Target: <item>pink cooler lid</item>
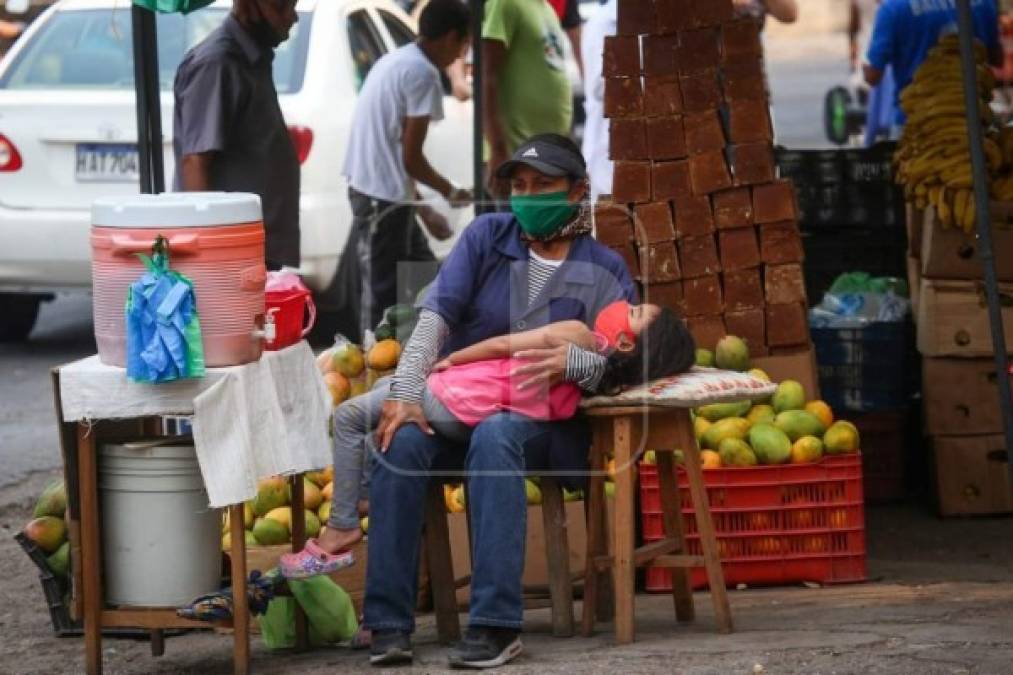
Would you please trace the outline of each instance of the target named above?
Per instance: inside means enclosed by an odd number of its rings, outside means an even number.
[[[153,195],[145,194],[100,198],[93,202],[91,212],[93,226],[119,228],[141,228],[152,227],[175,228],[239,225],[262,221],[261,201],[258,195],[247,193],[205,192],[172,192]]]

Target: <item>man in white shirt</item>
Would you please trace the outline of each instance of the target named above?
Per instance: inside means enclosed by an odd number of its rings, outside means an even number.
[[[354,246],[357,256],[345,255],[344,261],[357,260],[361,282],[360,330],[372,329],[380,320],[385,309],[397,302],[397,262],[435,259],[414,217],[415,184],[419,182],[434,189],[454,206],[462,206],[472,198],[469,192],[456,187],[432,167],[422,151],[430,122],[443,119],[441,71],[461,56],[469,43],[470,11],[461,0],[431,0],[421,14],[419,39],[380,58],[370,70],[357,99],[343,173],[349,182],[349,195],[354,217],[348,246]]]
[[[585,77],[585,122],[582,153],[586,159],[591,201],[596,200],[601,194],[611,194],[612,186],[613,163],[609,158],[609,122],[604,115],[604,96],[603,57],[605,38],[617,34],[617,0],[610,0],[601,5],[583,27],[582,32],[581,51]]]

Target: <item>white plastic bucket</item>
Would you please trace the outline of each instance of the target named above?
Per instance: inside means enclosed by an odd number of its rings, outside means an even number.
[[[208,499],[193,446],[178,437],[155,440],[103,445],[100,450],[98,480],[101,501],[103,552],[106,602],[116,605],[155,607],[178,607],[186,605],[199,596],[219,589],[221,580],[221,513],[208,507]]]

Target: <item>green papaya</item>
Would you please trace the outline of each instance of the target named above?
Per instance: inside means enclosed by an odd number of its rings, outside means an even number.
[[[776,413],[780,413],[789,410],[803,410],[806,400],[805,392],[803,387],[799,382],[792,380],[785,380],[779,384],[772,398],[772,405]]]
[[[801,410],[788,410],[777,414],[773,424],[787,435],[792,442],[806,436],[822,437],[826,430],[820,420],[814,414]]]
[[[733,417],[743,417],[751,408],[751,402],[749,400],[736,402],[711,404],[697,408],[697,415],[711,422],[716,422],[722,419]]]
[[[395,304],[387,309],[385,315],[387,322],[396,329],[401,326],[407,325],[415,322],[416,318],[415,308],[410,305],[404,304]]]
[[[790,461],[792,442],[786,434],[772,424],[761,423],[752,426],[748,434],[748,441],[754,452],[760,464],[782,464]]]
[[[755,466],[758,462],[757,457],[750,446],[744,440],[736,438],[730,437],[721,441],[718,451],[723,466]]]
[[[701,444],[703,448],[714,450],[718,450],[721,442],[727,438],[733,438],[744,439],[751,425],[748,420],[740,417],[732,417],[720,420],[711,425],[704,433],[701,439]]]
[[[50,484],[42,493],[38,499],[33,514],[33,518],[40,518],[46,516],[50,516],[63,519],[67,505],[67,497],[64,482],[61,480]]]

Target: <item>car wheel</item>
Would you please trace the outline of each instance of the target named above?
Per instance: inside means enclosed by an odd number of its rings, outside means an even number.
[[[26,339],[34,327],[39,311],[43,296],[19,294],[0,294],[0,315],[4,316],[0,326],[0,342],[14,342]]]

